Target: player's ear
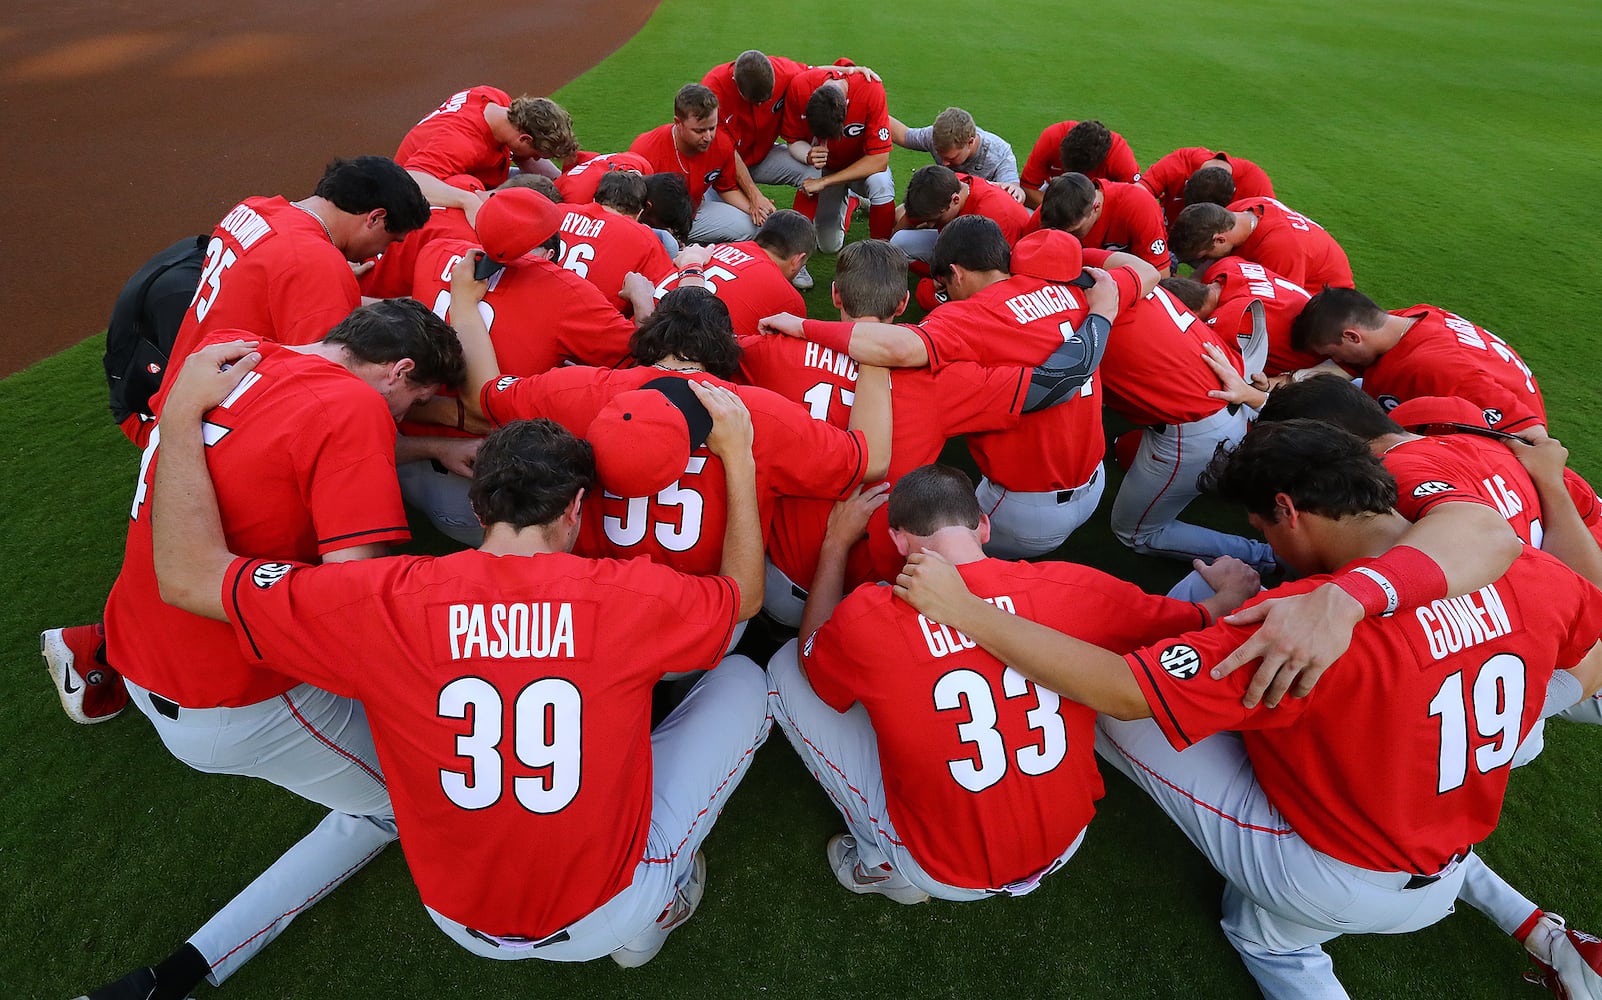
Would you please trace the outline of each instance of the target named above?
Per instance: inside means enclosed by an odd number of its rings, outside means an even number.
[[[978,539],[982,546],[990,541],[991,534],[991,523],[988,515],[981,513],[977,531]]]
[[[1274,500],[1275,504],[1275,523],[1289,527],[1295,527],[1301,512],[1297,508],[1294,501],[1288,494],[1282,492],[1275,494]]]
[[[402,358],[391,363],[389,374],[392,379],[398,382],[409,377],[416,367],[413,358]]]
[[[365,220],[365,224],[370,228],[384,228],[387,224],[387,210],[382,208],[376,208],[367,213]]]
[[[898,305],[893,312],[891,318],[896,318],[901,316],[906,310],[910,301],[910,293],[904,292]]]
[[[843,309],[840,295],[836,283],[831,282],[830,291],[831,289],[831,300],[835,309]]]
[[[582,503],[587,491],[581,487],[576,493],[574,497],[563,510],[562,517],[563,522],[577,526],[580,522],[582,510]]]
[[[905,532],[901,529],[892,527],[889,531],[890,536],[899,554],[904,557],[910,555],[911,545],[911,541]]]

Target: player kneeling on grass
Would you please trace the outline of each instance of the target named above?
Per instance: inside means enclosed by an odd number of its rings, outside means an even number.
[[[964,634],[1028,678],[1107,714],[1100,722],[1097,751],[1150,794],[1226,878],[1222,926],[1267,998],[1346,997],[1321,943],[1347,932],[1401,933],[1428,926],[1451,912],[1455,899],[1481,896],[1499,880],[1471,850],[1495,828],[1515,750],[1540,714],[1567,706],[1602,683],[1602,594],[1548,555],[1525,547],[1500,579],[1463,596],[1407,600],[1433,567],[1396,543],[1415,531],[1394,509],[1396,484],[1361,439],[1322,424],[1295,420],[1258,426],[1210,471],[1220,495],[1241,502],[1285,563],[1310,576],[1270,592],[1268,597],[1311,590],[1328,581],[1385,580],[1398,614],[1361,621],[1345,655],[1311,693],[1270,710],[1243,705],[1243,676],[1214,677],[1244,630],[1226,622],[1119,656],[990,605],[938,554],[913,555],[895,590],[939,628]],[[1598,996],[1602,948],[1531,906],[1517,931],[1559,996]]]
[[[882,586],[864,585],[840,601],[847,554],[886,495],[882,485],[835,506],[804,613],[801,648],[792,640],[769,663],[772,714],[846,819],[848,831],[829,840],[826,853],[838,881],[853,893],[878,893],[905,904],[937,898],[960,901],[1030,893],[1078,849],[1103,788],[1091,750],[1095,712],[1026,680],[960,633],[925,618]],[[1258,592],[1257,573],[1229,558],[1201,570],[1219,592],[1202,605],[1151,595],[1099,571],[1065,562],[1008,562],[984,556],[989,527],[967,474],[948,466],[927,465],[903,475],[888,498],[890,532],[901,553],[937,552],[955,564],[974,590],[1005,611],[1053,624],[1114,648],[1130,650],[1176,630],[1201,626]]]

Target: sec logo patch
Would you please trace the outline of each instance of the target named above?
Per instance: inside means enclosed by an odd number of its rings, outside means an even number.
[[[866,125],[861,123],[853,123],[846,126],[844,130],[844,136],[854,138],[860,136],[866,131]]]
[[[259,589],[267,589],[275,585],[294,568],[292,564],[286,563],[275,562],[271,563],[260,563],[252,572],[252,583]]]
[[[1451,484],[1441,481],[1428,481],[1418,485],[1412,492],[1413,498],[1420,498],[1445,492],[1455,489]]]
[[[1178,680],[1188,680],[1198,673],[1201,661],[1198,653],[1193,647],[1183,644],[1176,644],[1168,647],[1159,654],[1159,662],[1166,673]]]
[[[880,128],[878,131],[878,138],[882,141],[888,141],[890,137],[890,133],[888,128]]]
[[[1149,247],[1150,252],[1154,255],[1162,254],[1166,249],[1166,245],[1164,239],[1157,239],[1152,241]]]

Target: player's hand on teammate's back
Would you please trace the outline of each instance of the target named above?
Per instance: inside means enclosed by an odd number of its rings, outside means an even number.
[[[1532,481],[1538,483],[1545,482],[1550,485],[1562,485],[1569,452],[1556,438],[1545,436],[1532,441],[1520,436],[1506,442],[1506,446],[1511,449],[1529,474]]]
[[[1021,204],[1025,201],[1025,192],[1021,185],[1014,183],[1003,182],[995,185],[1005,191],[1017,202]]]
[[[1225,622],[1236,625],[1263,624],[1237,649],[1212,669],[1211,676],[1216,680],[1255,660],[1262,660],[1241,700],[1246,707],[1255,707],[1259,702],[1276,707],[1287,693],[1300,698],[1309,693],[1327,668],[1349,648],[1353,630],[1365,615],[1360,602],[1332,584],[1326,584],[1308,593],[1265,601],[1224,618]]]
[[[677,268],[696,267],[701,267],[710,262],[714,248],[708,245],[696,244],[691,244],[681,248],[672,261]]]
[[[894,594],[930,620],[959,627],[964,604],[980,600],[972,595],[954,564],[938,553],[927,550],[911,554],[894,584]]]
[[[1203,359],[1220,383],[1221,388],[1209,391],[1207,396],[1233,404],[1244,404],[1258,410],[1267,402],[1267,390],[1247,382],[1230,362],[1224,350],[1216,344],[1206,342],[1203,346]]]
[[[866,535],[866,528],[873,513],[887,502],[891,487],[887,481],[868,486],[860,486],[847,497],[833,505],[827,519],[826,542],[837,543],[847,547]]]
[[[1084,270],[1094,278],[1094,285],[1088,291],[1086,296],[1088,309],[1090,313],[1102,316],[1110,321],[1117,317],[1119,302],[1119,294],[1117,284],[1108,272],[1101,268],[1089,267]]]
[[[754,225],[761,226],[776,209],[775,203],[764,195],[759,193],[756,197],[751,199],[749,215]]]
[[[759,321],[758,328],[760,334],[781,335],[799,339],[806,339],[803,330],[803,318],[786,312],[763,318]]]
[[[1210,563],[1200,559],[1193,560],[1193,567],[1214,592],[1214,597],[1207,606],[1215,616],[1221,616],[1237,609],[1261,590],[1261,579],[1258,571],[1235,557],[1223,556],[1215,559]]]
[[[241,340],[211,345],[193,353],[186,360],[168,395],[163,411],[163,415],[196,417],[217,406],[232,393],[262,358],[256,350],[258,342]]]
[[[453,268],[451,274],[451,299],[453,304],[458,305],[466,303],[475,304],[482,301],[488,289],[488,281],[477,279],[474,274],[477,263],[484,255],[483,251],[473,251],[464,255]]]
[[[706,440],[706,445],[713,454],[725,461],[740,454],[749,456],[754,438],[754,433],[749,411],[740,396],[731,389],[691,379],[690,386],[713,420],[712,428]]]

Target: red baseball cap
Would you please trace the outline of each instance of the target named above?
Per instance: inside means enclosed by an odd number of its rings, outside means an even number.
[[[1402,427],[1413,428],[1431,424],[1459,424],[1490,428],[1482,409],[1464,398],[1452,396],[1422,396],[1403,401],[1390,411],[1389,417]]]
[[[480,244],[492,260],[504,264],[517,260],[543,244],[559,230],[563,215],[562,210],[539,192],[526,188],[513,188],[492,193],[478,210],[475,225]]]
[[[594,448],[598,476],[603,489],[620,497],[650,497],[683,476],[691,454],[705,442],[713,421],[685,378],[666,376],[616,396],[597,414],[584,435]]]
[[[1019,240],[1012,250],[1010,273],[1035,277],[1043,280],[1085,285],[1082,247],[1079,240],[1071,234],[1060,230],[1042,229]]]

